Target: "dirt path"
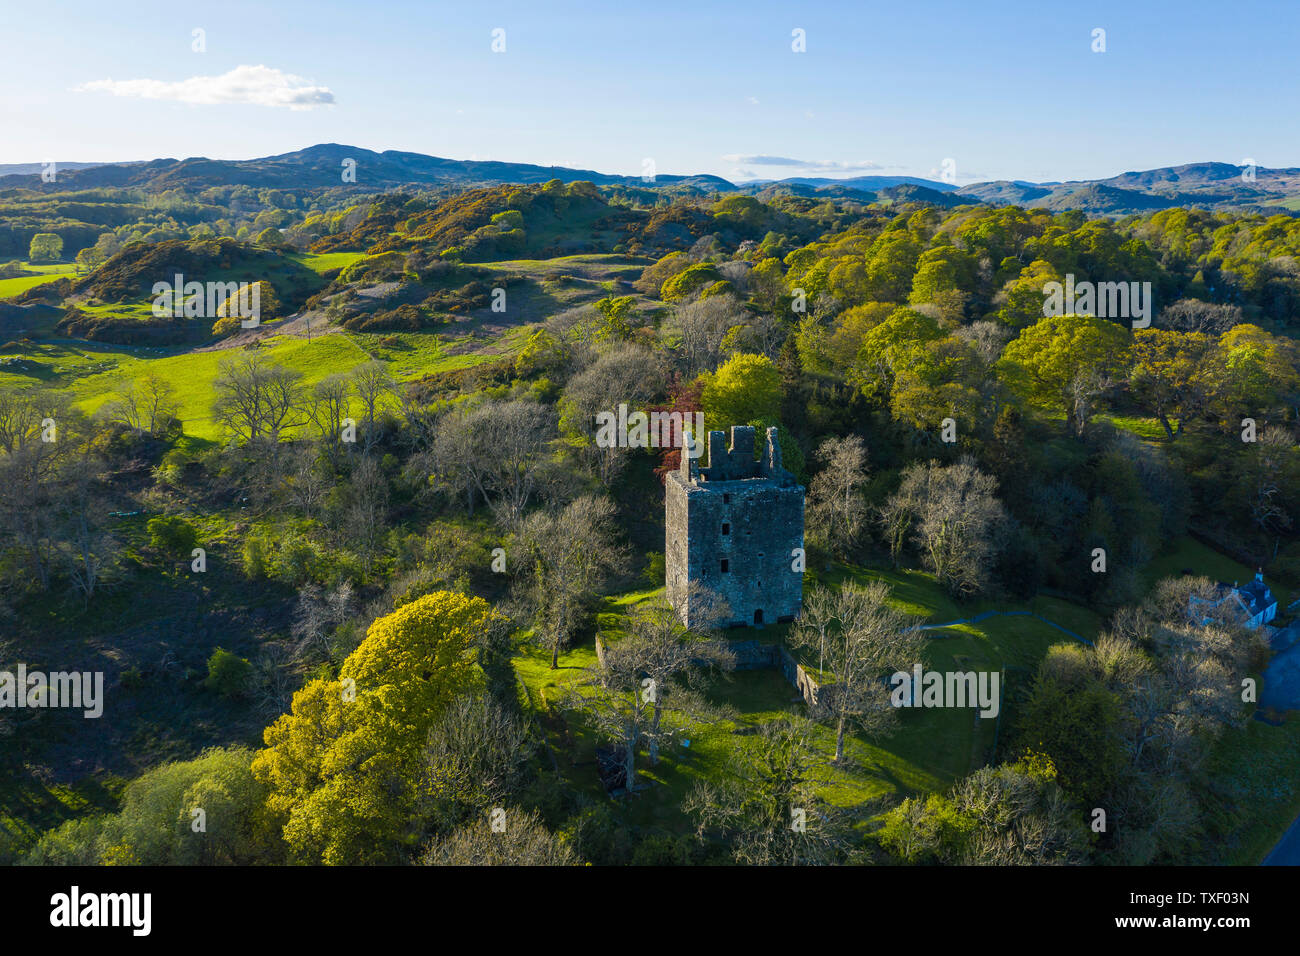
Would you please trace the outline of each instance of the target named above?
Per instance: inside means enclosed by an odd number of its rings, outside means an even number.
[[[924,631],[938,630],[965,624],[975,624],[995,616],[1030,616],[1082,642],[1091,646],[1093,642],[1070,630],[1042,616],[1030,611],[985,611],[971,618],[961,619],[934,625],[922,625],[916,629]]]
[[[275,336],[288,335],[305,339],[310,331],[311,338],[340,333],[344,330],[340,326],[328,324],[323,313],[316,312],[293,315],[281,321],[249,329],[244,329],[218,342],[193,349],[194,352],[211,352],[244,347]]]

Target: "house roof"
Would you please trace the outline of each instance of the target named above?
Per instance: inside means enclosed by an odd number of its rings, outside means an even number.
[[[1220,608],[1224,601],[1231,600],[1245,616],[1252,619],[1266,612],[1277,603],[1267,585],[1263,582],[1261,574],[1243,586],[1235,582],[1232,586],[1225,584],[1217,585],[1214,599],[1206,600],[1193,595],[1190,599],[1189,612],[1198,605],[1204,605],[1214,609]]]
[[[1272,595],[1271,591],[1265,583],[1258,578],[1236,589],[1252,615],[1258,614],[1277,604]]]

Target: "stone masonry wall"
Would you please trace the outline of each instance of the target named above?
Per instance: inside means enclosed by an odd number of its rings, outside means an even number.
[[[804,490],[782,466],[774,428],[769,430],[763,459],[754,459],[754,429],[746,427],[733,427],[731,449],[724,449],[722,432],[709,433],[709,467],[700,469],[684,455],[682,470],[668,475],[665,484],[665,556],[667,597],[688,627],[701,625],[700,608],[692,607],[688,590],[694,583],[722,597],[730,608],[726,624],[768,624],[797,617],[802,601],[802,573],[793,569],[795,549],[803,548]]]

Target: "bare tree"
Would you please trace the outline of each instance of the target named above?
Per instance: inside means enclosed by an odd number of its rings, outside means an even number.
[[[818,587],[809,590],[804,596],[799,616],[790,637],[795,646],[818,650],[818,672],[825,672],[825,655],[827,642],[832,636],[837,623],[837,594],[830,588]]]
[[[626,558],[625,549],[616,542],[614,519],[616,512],[612,502],[602,497],[582,496],[558,512],[537,511],[527,517],[513,537],[512,552],[523,557],[525,567],[531,567],[530,601],[535,611],[536,631],[541,644],[552,651],[551,669],[558,668],[558,655],[588,613],[590,602],[608,576],[622,568]]]
[[[553,432],[553,421],[547,408],[527,401],[489,402],[471,409],[453,411],[443,416],[435,427],[432,448],[424,458],[435,479],[465,498],[467,508],[472,515],[475,501],[481,499],[487,502],[500,522],[508,526],[514,525],[541,486]]]
[[[351,616],[355,609],[355,598],[351,584],[345,581],[330,591],[326,591],[316,584],[308,584],[299,589],[298,600],[290,633],[298,642],[294,652],[295,658],[310,663],[332,659],[330,640],[336,628]]]
[[[665,601],[659,600],[637,608],[626,623],[626,637],[607,646],[607,669],[638,675],[643,692],[651,699],[651,724],[645,736],[649,746],[648,755],[652,765],[657,765],[661,746],[673,737],[674,731],[665,725],[664,712],[669,705],[684,718],[706,718],[714,715],[713,709],[707,705],[702,692],[715,674],[735,669],[735,656],[728,644],[715,633],[708,639],[702,640],[683,626],[675,610]],[[694,585],[698,592],[692,596],[692,606],[714,603],[721,609],[721,599]],[[724,620],[724,614],[704,612],[705,619]]]
[[[725,641],[701,639],[686,629],[668,603],[659,601],[637,609],[626,622],[625,635],[613,641],[605,634],[602,663],[589,671],[589,684],[570,690],[567,705],[584,713],[600,736],[612,742],[621,751],[625,785],[629,793],[635,789],[636,757],[641,743],[646,742],[651,765],[658,763],[661,748],[683,729],[718,716],[716,710],[707,703],[702,692],[710,678],[719,671],[734,668],[734,656]]]
[[[971,459],[965,459],[947,467],[936,461],[911,465],[904,471],[901,486],[881,511],[882,523],[896,561],[908,536],[920,554],[924,565],[955,597],[972,597],[987,586],[1007,514],[996,496],[997,480],[979,470]]]
[[[717,295],[680,305],[676,308],[671,323],[680,335],[679,355],[684,372],[689,376],[715,369],[721,360],[723,340],[733,326],[741,324],[746,317],[744,307],[731,295]]]
[[[313,386],[307,413],[319,440],[326,450],[331,462],[337,466],[342,451],[344,422],[348,411],[350,392],[350,385],[346,376],[335,374],[322,379]]]
[[[588,368],[570,379],[561,399],[561,428],[579,444],[581,453],[604,484],[608,485],[627,463],[632,452],[629,448],[597,446],[595,440],[597,434],[596,415],[602,412],[617,413],[619,403],[625,403],[630,413],[645,410],[645,406],[662,388],[662,374],[654,356],[643,348],[626,345],[607,352]]]
[[[790,330],[790,324],[774,315],[765,312],[756,314],[747,314],[727,331],[720,345],[720,352],[729,356],[739,353],[762,354],[775,359]]]
[[[611,743],[621,755],[624,792],[629,795],[635,792],[636,770],[636,755],[641,742],[649,733],[654,715],[653,692],[643,689],[639,675],[624,664],[624,659],[615,657],[611,664],[594,669],[595,681],[588,687],[571,686],[564,699],[565,708],[582,714],[591,725],[598,737]]]
[[[974,820],[974,829],[957,862],[967,865],[1061,865],[1078,864],[1086,861],[1089,835],[1078,810],[1054,781],[1042,779],[1012,766],[981,768],[957,784],[953,793],[953,803],[959,812]]]
[[[304,447],[295,447],[290,457],[290,471],[285,481],[289,498],[293,504],[308,514],[316,513],[330,487],[330,480],[321,461],[318,457],[316,446],[308,445]]]
[[[368,572],[378,551],[385,528],[389,502],[388,483],[379,466],[372,457],[359,457],[356,462],[346,494],[343,518],[343,526],[349,542],[362,559],[364,568]]]
[[[294,692],[301,685],[301,679],[293,665],[293,651],[282,642],[273,642],[262,645],[254,662],[254,691],[258,708],[264,715],[273,716],[285,713],[288,709]]]
[[[390,375],[385,364],[379,361],[371,361],[358,366],[352,370],[350,377],[361,404],[363,431],[363,451],[369,453],[382,436],[378,423],[381,406],[388,400],[394,399],[397,393],[397,383]]]
[[[471,425],[474,419],[472,409],[461,407],[441,415],[432,427],[430,446],[428,452],[417,455],[413,464],[417,472],[427,471],[431,478],[450,491],[453,498],[462,495],[467,512],[472,518],[479,495],[485,496],[490,473],[490,464],[484,455],[480,454],[481,436]]]
[[[115,538],[102,527],[99,517],[106,511],[106,503],[97,492],[98,469],[92,461],[84,459],[74,464],[68,476],[66,492],[63,496],[63,516],[65,548],[68,560],[68,572],[73,585],[87,604],[93,598],[105,575],[115,563],[120,549]]]
[[[843,762],[845,734],[853,726],[870,737],[882,736],[897,726],[897,710],[890,699],[890,688],[886,679],[891,672],[908,671],[919,661],[925,640],[922,633],[911,626],[908,617],[889,604],[890,589],[884,582],[874,581],[862,586],[846,580],[829,601],[831,607],[822,611],[834,617],[825,640],[825,666],[834,677],[834,683],[822,689],[823,698],[817,702],[826,708],[836,725],[835,763]],[[818,632],[809,627],[795,630],[796,640],[809,641]]]
[[[454,831],[450,836],[435,840],[427,849],[421,859],[421,864],[433,866],[570,866],[579,864],[578,857],[562,838],[547,831],[538,813],[503,806],[496,818],[490,812]],[[496,829],[493,825],[494,820],[500,824]]]
[[[1288,464],[1295,456],[1296,441],[1285,429],[1270,427],[1263,429],[1253,448],[1249,504],[1252,521],[1263,535],[1274,538],[1276,548],[1279,533],[1291,527],[1292,519],[1286,508],[1288,487],[1294,489],[1294,468],[1288,476]]]
[[[224,429],[235,437],[249,443],[264,441],[275,443],[287,427],[297,424],[296,418],[299,411],[301,373],[270,362],[253,353],[222,361],[214,385],[216,396],[213,407],[214,416]]]
[[[816,796],[814,775],[817,758],[807,722],[790,716],[763,723],[752,745],[734,751],[726,774],[696,786],[684,802],[683,809],[698,820],[697,837],[703,840],[713,833],[726,839],[736,862],[745,865],[802,865],[834,863],[841,859],[853,836],[845,816]]]
[[[492,492],[489,502],[498,520],[508,527],[518,522],[539,484],[540,474],[547,461],[547,455],[553,430],[553,422],[547,409],[532,402],[513,401],[484,406],[473,422],[474,427],[480,428],[480,451],[487,461]]]
[[[442,821],[461,823],[467,811],[483,811],[499,806],[518,788],[533,750],[529,728],[522,718],[506,710],[488,695],[467,694],[456,699],[430,731],[424,753],[429,782],[427,790],[434,805],[431,814]]]
[[[818,447],[815,456],[823,465],[822,470],[810,482],[807,507],[809,525],[822,540],[826,541],[832,552],[841,559],[849,558],[867,523],[868,509],[863,490],[868,478],[866,445],[860,436],[853,435],[843,438],[827,438]]]
[[[134,399],[139,420],[139,427],[152,435],[158,435],[169,420],[175,417],[179,407],[174,397],[174,389],[171,384],[152,373],[147,373],[139,379],[134,381],[135,389]]]

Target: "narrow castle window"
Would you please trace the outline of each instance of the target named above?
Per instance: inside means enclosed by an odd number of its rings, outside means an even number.
[[[721,531],[722,535],[729,535],[730,529],[729,523],[723,523]]]
[[[731,497],[729,493],[723,493],[723,504],[729,504]]]
[[[728,573],[729,569],[729,563],[727,559],[722,559],[720,563],[720,569],[722,573]]]

